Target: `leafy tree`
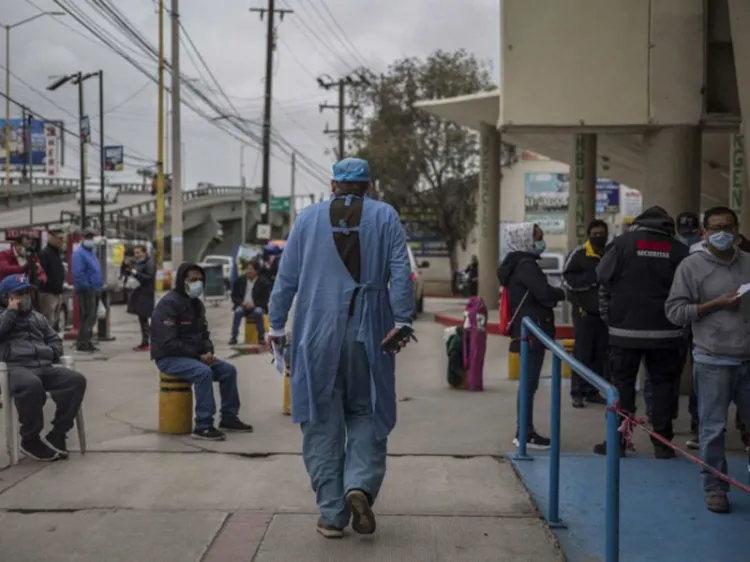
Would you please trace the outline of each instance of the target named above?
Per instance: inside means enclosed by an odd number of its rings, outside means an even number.
[[[392,63],[383,76],[351,88],[352,102],[357,108],[353,113],[354,125],[361,133],[351,138],[352,151],[369,160],[382,198],[399,207],[419,208],[432,220],[431,230],[445,242],[450,253],[453,272],[458,268],[456,252],[459,245],[465,248],[476,221],[479,158],[478,138],[476,133],[453,123],[432,116],[414,108],[414,103],[421,100],[454,97],[493,89],[488,66],[466,51],[449,52],[438,50],[425,59],[405,58]]]

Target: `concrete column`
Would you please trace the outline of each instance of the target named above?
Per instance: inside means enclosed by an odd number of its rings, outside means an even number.
[[[744,135],[740,134],[732,134],[730,143],[729,206],[738,214],[741,233],[750,231],[750,194],[748,191],[748,175],[745,157]]]
[[[572,251],[577,246],[583,243],[586,238],[586,227],[596,216],[597,150],[597,136],[593,134],[576,134],[575,138],[573,163],[570,169],[568,212],[568,251]]]
[[[651,131],[644,135],[645,147],[645,184],[642,192],[644,209],[656,205],[663,207],[673,217],[684,211],[701,212],[700,206],[702,157],[702,135],[699,127],[691,126],[674,126]]]
[[[750,138],[750,35],[747,31],[750,27],[750,3],[746,0],[728,0],[729,16],[737,84],[740,109],[743,123],[741,131],[744,137]],[[750,162],[750,143],[746,143],[744,147],[745,162]]]
[[[482,123],[480,127],[480,165],[478,199],[478,255],[479,265],[478,294],[485,302],[489,310],[494,310],[498,308],[499,285],[497,274],[497,270],[499,263],[500,193],[501,171],[501,146],[500,135],[494,124]]]

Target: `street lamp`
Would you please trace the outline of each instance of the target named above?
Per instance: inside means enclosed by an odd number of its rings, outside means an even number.
[[[10,86],[11,77],[10,38],[10,30],[31,22],[43,16],[63,16],[67,13],[60,11],[43,11],[34,15],[12,24],[3,25],[6,36],[6,62],[5,66],[6,72],[6,95],[5,130],[5,184],[6,194],[8,194],[10,189],[10,162],[11,158],[10,153]]]
[[[86,171],[86,154],[85,147],[87,140],[83,130],[84,112],[83,82],[94,77],[99,78],[100,150],[100,231],[102,236],[106,236],[105,219],[105,173],[104,125],[103,90],[103,70],[85,74],[79,72],[63,76],[59,78],[46,87],[48,91],[54,91],[68,83],[78,86],[79,104],[80,170],[80,205],[81,229],[86,228],[86,202],[85,193]]]

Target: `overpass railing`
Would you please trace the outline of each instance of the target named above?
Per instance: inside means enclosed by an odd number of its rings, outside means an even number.
[[[620,419],[615,409],[619,401],[619,395],[617,389],[569,354],[528,317],[522,319],[521,338],[521,368],[519,398],[518,450],[513,459],[520,461],[534,460],[527,453],[527,441],[529,428],[525,422],[528,418],[528,391],[529,380],[528,367],[529,339],[532,334],[552,353],[551,420],[549,478],[549,491],[547,521],[551,527],[565,527],[559,516],[560,465],[561,445],[561,401],[562,363],[564,362],[605,396],[607,401],[606,430],[606,487],[605,510],[605,562],[619,562],[620,474]]]

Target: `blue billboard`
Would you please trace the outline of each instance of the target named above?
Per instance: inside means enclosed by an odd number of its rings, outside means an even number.
[[[11,166],[18,168],[28,164],[28,158],[26,151],[26,143],[24,137],[24,123],[22,118],[9,119],[10,129],[10,160]],[[30,124],[31,162],[33,166],[41,168],[45,166],[46,156],[45,126],[46,122],[42,120],[32,119]],[[6,138],[5,119],[0,119],[0,167],[5,166],[6,156]],[[60,150],[61,157],[64,153],[64,134],[59,134]],[[63,125],[62,121],[49,122],[62,130]],[[27,121],[26,127],[30,126]]]

